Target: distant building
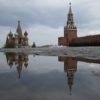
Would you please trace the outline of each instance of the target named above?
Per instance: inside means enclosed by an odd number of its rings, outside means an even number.
[[[82,37],[77,37],[77,28],[74,23],[72,9],[71,8],[71,4],[70,2],[69,10],[67,18],[67,22],[65,27],[64,28],[64,37],[59,37],[58,40],[58,45],[61,46],[100,46],[100,35],[94,35]]]
[[[28,40],[28,32],[27,34],[26,30],[24,34],[22,34],[22,30],[20,25],[20,21],[18,21],[18,25],[16,30],[16,34],[14,36],[13,34],[10,30],[9,34],[7,36],[5,47],[8,48],[25,48],[29,47]]]

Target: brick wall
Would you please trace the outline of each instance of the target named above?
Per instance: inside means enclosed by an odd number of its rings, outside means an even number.
[[[79,46],[83,46],[87,45],[88,47],[88,45],[92,46],[93,44],[93,46],[98,45],[100,45],[100,35],[90,35],[92,36],[79,37],[75,39],[73,39],[70,43],[70,45],[75,46],[73,45]]]

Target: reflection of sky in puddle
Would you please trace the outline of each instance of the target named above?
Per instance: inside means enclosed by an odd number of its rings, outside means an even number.
[[[100,94],[100,75],[99,77],[100,69],[100,65],[95,63],[89,63],[78,61],[78,63],[75,59],[71,58],[56,57],[40,56],[35,56],[35,57],[32,55],[26,56],[28,55],[20,55],[15,57],[15,55],[12,55],[12,59],[9,55],[7,55],[10,60],[12,60],[13,57],[13,65],[11,69],[6,60],[6,56],[2,54],[0,54],[0,55],[2,59],[0,59],[0,96],[1,100],[28,100],[26,99],[33,100],[67,100],[65,99],[72,100],[99,100]],[[71,94],[70,96],[70,91],[69,89],[71,85]],[[11,66],[11,62],[8,59],[8,63],[9,63],[9,61]],[[20,63],[20,66],[23,66],[21,67],[19,67],[18,63]],[[18,72],[20,75],[20,79],[17,78],[19,77]],[[17,60],[17,61],[15,60],[16,58]],[[24,66],[27,65],[26,67]],[[15,64],[16,62],[16,66]]]
[[[46,73],[50,72],[54,70],[58,71],[63,72],[63,67],[62,69],[63,63],[58,62],[58,58],[56,57],[51,57],[45,56],[47,57],[43,56],[38,56],[37,58],[37,56],[33,58],[34,57],[30,56],[31,60],[30,58],[29,64],[30,68],[28,70],[35,73],[36,74],[37,73],[38,74],[42,73]]]

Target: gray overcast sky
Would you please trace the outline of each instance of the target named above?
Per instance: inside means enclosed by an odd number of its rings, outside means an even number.
[[[28,31],[29,35],[29,41],[31,45],[33,41],[35,41],[37,45],[52,44],[57,44],[58,41],[57,40],[59,36],[63,36],[63,28],[66,23],[68,10],[69,4],[68,5],[69,1],[67,0],[0,0],[0,46],[1,48],[4,44],[6,39],[6,36],[11,29],[14,34],[16,31],[17,22],[20,18],[23,32],[26,30]],[[78,35],[81,36],[89,35],[94,34],[99,34],[100,32],[100,27],[99,29],[100,23],[100,12],[99,14],[100,6],[100,0],[71,0],[72,4],[72,8],[74,16],[74,21],[78,29]]]

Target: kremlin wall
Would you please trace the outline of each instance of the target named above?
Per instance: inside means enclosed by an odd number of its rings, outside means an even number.
[[[64,37],[59,37],[58,40],[58,45],[61,46],[100,46],[100,35],[94,35],[82,37],[78,37],[77,34],[77,28],[74,23],[72,9],[71,8],[71,4],[70,2],[69,11],[67,17],[67,22],[65,27],[64,28]]]

